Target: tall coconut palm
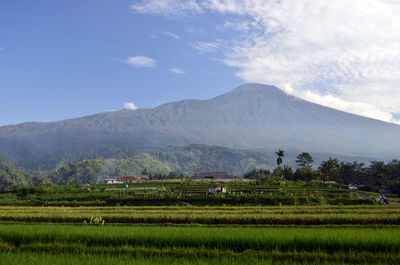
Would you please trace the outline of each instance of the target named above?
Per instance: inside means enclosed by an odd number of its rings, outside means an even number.
[[[275,152],[278,157],[277,160],[277,165],[280,166],[278,165],[282,164],[283,160],[281,159],[285,156],[284,154],[284,150],[280,149],[279,150],[278,152]]]

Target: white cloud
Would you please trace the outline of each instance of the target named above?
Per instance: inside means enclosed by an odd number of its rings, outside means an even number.
[[[222,43],[222,41],[220,40],[218,40],[214,42],[197,41],[191,42],[190,45],[191,46],[198,51],[203,54],[207,53],[211,53],[216,51],[221,47]]]
[[[156,66],[156,62],[154,59],[144,56],[133,56],[135,57],[130,57],[126,59],[125,63],[135,67],[142,67],[153,68]]]
[[[388,112],[383,111],[378,107],[372,104],[357,101],[345,100],[335,96],[331,94],[325,94],[323,95],[317,92],[309,90],[296,91],[287,84],[283,86],[283,90],[287,93],[301,98],[305,100],[329,107],[333,108],[358,115],[364,116],[376,119],[394,123],[400,124],[400,119],[394,115]]]
[[[248,82],[259,82],[282,86],[289,85],[292,89],[291,93],[305,99],[342,110],[387,121],[398,122],[395,118],[400,114],[400,30],[400,0],[394,0],[273,0],[227,0],[167,1],[169,5],[157,5],[160,1],[150,0],[137,5],[133,10],[137,12],[164,15],[169,17],[173,15],[198,14],[209,12],[213,14],[229,14],[231,20],[222,25],[213,25],[218,30],[234,30],[236,37],[225,41],[230,44],[224,46],[223,62],[238,69],[237,75]],[[207,46],[195,42],[191,45],[199,50],[207,51]]]
[[[202,9],[196,1],[192,0],[142,0],[141,2],[136,4],[132,4],[131,7],[132,11],[145,14],[162,15],[170,17],[174,17],[189,14],[195,14],[202,13]]]
[[[175,74],[185,74],[187,73],[183,70],[177,67],[173,67],[167,70],[169,70],[169,71]]]
[[[164,35],[168,36],[177,40],[181,39],[180,38],[179,36],[173,33],[169,32],[164,32]]]
[[[128,102],[124,103],[124,109],[129,110],[136,110],[138,109],[136,105],[132,102]]]

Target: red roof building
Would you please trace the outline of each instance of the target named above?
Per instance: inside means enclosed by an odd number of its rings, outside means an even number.
[[[124,182],[124,183],[127,182],[139,182],[143,181],[139,178],[135,176],[124,176],[116,178],[117,181]]]

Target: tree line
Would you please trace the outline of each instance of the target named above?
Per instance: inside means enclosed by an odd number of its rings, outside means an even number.
[[[259,181],[265,181],[273,177],[281,177],[287,180],[300,181],[310,181],[314,180],[327,181],[334,181],[339,184],[345,184],[364,185],[364,188],[376,191],[383,188],[392,190],[395,193],[400,194],[400,161],[395,159],[387,163],[380,161],[371,161],[368,165],[355,161],[351,163],[347,162],[341,162],[336,158],[330,158],[322,162],[317,166],[313,165],[314,163],[313,157],[307,152],[300,153],[297,157],[296,162],[297,167],[294,170],[291,166],[284,165],[285,152],[280,149],[276,153],[277,157],[276,166],[271,172],[269,169],[254,169],[244,174],[245,178],[255,179]]]

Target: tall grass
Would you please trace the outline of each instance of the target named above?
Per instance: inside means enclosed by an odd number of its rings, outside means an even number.
[[[22,258],[18,254],[31,252],[40,253],[65,254],[90,254],[111,256],[120,255],[129,255],[133,257],[166,257],[170,258],[203,259],[204,264],[208,264],[207,258],[228,257],[239,259],[264,259],[268,260],[305,261],[309,262],[320,261],[362,263],[367,262],[393,264],[400,264],[400,230],[396,228],[382,228],[378,229],[366,228],[293,228],[237,227],[149,226],[102,226],[44,225],[8,225],[2,224],[0,228],[0,252],[13,254],[6,254],[10,257]]]
[[[279,261],[271,259],[247,258],[233,258],[229,257],[211,258],[185,258],[163,257],[137,257],[133,258],[129,255],[120,255],[114,256],[87,254],[59,254],[37,253],[26,252],[24,253],[9,253],[0,253],[0,264],[15,265],[25,264],[34,265],[110,265],[128,265],[132,264],[141,265],[220,265],[298,265],[344,265],[349,263],[337,262],[303,261],[302,262],[286,261]],[[383,263],[374,263],[378,265],[383,264]],[[368,263],[360,263],[364,265]]]
[[[17,247],[32,244],[74,244],[78,242],[86,246],[140,246],[162,248],[200,248],[230,250],[240,252],[248,250],[263,251],[277,250],[282,251],[313,251],[317,249],[328,253],[337,252],[358,252],[362,251],[373,252],[396,253],[400,251],[400,228],[382,228],[378,229],[364,228],[296,228],[230,227],[203,227],[141,226],[117,226],[101,227],[60,225],[0,225],[0,238],[2,242]]]
[[[396,225],[400,224],[400,205],[389,205],[387,206],[293,206],[270,207],[262,206],[245,206],[235,207],[229,206],[207,207],[174,207],[170,206],[158,207],[76,207],[26,207],[6,206],[0,207],[0,221],[28,222],[80,223],[93,217],[103,217],[107,223],[143,223],[208,224],[241,224],[246,225],[259,224],[282,225],[338,225],[342,224],[359,225],[383,225],[387,224]]]

